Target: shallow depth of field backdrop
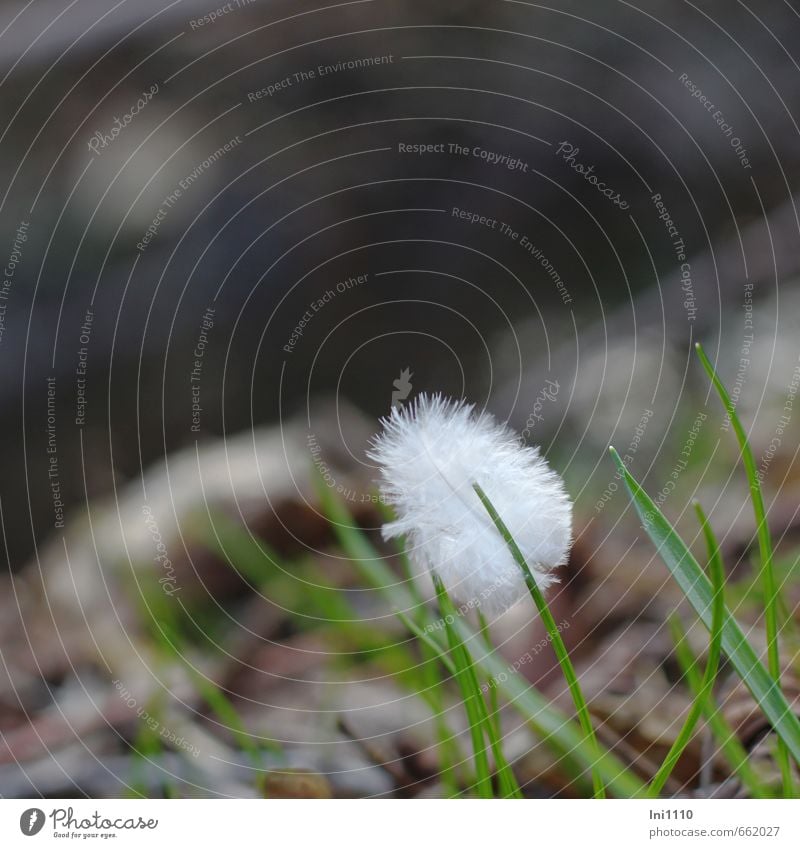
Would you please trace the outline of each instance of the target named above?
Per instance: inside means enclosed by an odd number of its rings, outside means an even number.
[[[0,8],[0,507],[4,566],[0,602],[0,796],[442,796],[435,716],[419,689],[416,647],[385,601],[353,569],[317,505],[317,477],[341,498],[376,545],[382,517],[365,448],[382,415],[427,391],[468,398],[539,445],[574,497],[576,547],[549,599],[577,668],[601,739],[644,780],[661,761],[691,700],[665,621],[676,610],[700,655],[708,643],[640,527],[606,450],[613,443],[658,505],[701,553],[690,501],[701,499],[720,538],[728,569],[728,603],[763,648],[751,513],[735,440],[692,350],[702,340],[746,424],[764,486],[788,617],[797,617],[800,477],[800,212],[800,13],[794,0],[557,0],[543,4],[514,0],[305,0],[8,2]],[[491,625],[508,665],[567,713],[572,705],[543,631],[527,599]],[[586,784],[529,726],[505,710],[507,752],[527,796],[581,796]],[[737,794],[742,791],[703,725],[677,766],[668,793]],[[722,710],[755,761],[770,727],[725,668],[716,694]],[[463,714],[446,690],[444,712],[457,746],[469,750]],[[789,643],[785,688],[792,699],[800,686]]]

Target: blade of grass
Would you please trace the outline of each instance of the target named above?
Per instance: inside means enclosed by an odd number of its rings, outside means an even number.
[[[426,645],[430,650],[434,651],[439,659],[444,665],[446,669],[451,675],[455,675],[456,671],[455,665],[453,661],[446,652],[446,649],[439,644],[436,639],[415,621],[403,612],[396,611],[395,614],[404,625],[416,636],[420,643]]]
[[[221,723],[229,729],[239,745],[249,758],[256,773],[256,782],[259,789],[263,788],[265,778],[261,750],[244,726],[235,708],[219,687],[194,668],[184,655],[182,629],[179,617],[175,608],[160,591],[152,592],[149,599],[140,594],[145,607],[146,623],[153,637],[164,655],[182,666],[193,680],[199,694],[217,716]],[[264,740],[267,748],[277,753],[282,753],[280,746],[271,740]],[[184,606],[178,601],[182,611]]]
[[[282,756],[282,748],[276,741],[260,738],[260,744],[255,741],[244,725],[236,709],[221,689],[197,670],[183,656],[176,641],[172,638],[167,641],[173,646],[174,658],[181,663],[191,678],[200,696],[212,710],[223,727],[230,731],[239,747],[249,759],[255,774],[255,784],[260,791],[265,792],[266,776],[262,754],[262,747]]]
[[[435,717],[440,764],[440,778],[449,797],[459,796],[457,766],[465,761],[458,742],[449,726],[444,710],[443,683],[440,678],[437,665],[440,660],[453,677],[456,669],[446,652],[429,634],[425,626],[427,607],[414,578],[410,561],[404,548],[398,547],[398,558],[408,586],[408,591],[415,604],[413,620],[401,612],[395,614],[419,640],[422,659],[421,673],[424,695]],[[379,495],[375,499],[379,514],[387,521],[393,520],[392,511]]]
[[[191,529],[196,539],[210,548],[258,589],[288,570],[287,566],[282,566],[276,554],[259,539],[255,539],[241,524],[232,521],[221,512],[194,515]],[[305,579],[303,594],[306,604],[315,608],[315,622],[323,614],[329,621],[338,623],[334,632],[337,636],[345,626],[362,653],[386,652],[399,647],[386,644],[385,634],[361,622],[357,613],[338,590],[325,586],[322,577],[310,561],[302,572]],[[463,760],[454,736],[445,718],[441,694],[441,685],[436,668],[438,657],[437,647],[422,643],[421,648],[423,654],[422,662],[416,665],[410,652],[404,667],[404,673],[420,682],[416,689],[428,704],[434,716],[441,755],[441,775],[443,784],[451,796],[458,795],[458,786],[453,764]],[[365,641],[376,646],[364,651]],[[300,573],[299,567],[295,563],[291,573]],[[418,598],[420,613],[424,610],[422,599]],[[403,616],[407,628],[411,629],[409,620]],[[409,675],[412,665],[415,671]]]
[[[444,620],[450,653],[455,667],[455,678],[458,684],[468,721],[473,750],[473,757],[476,775],[476,786],[480,798],[493,798],[492,784],[482,720],[477,701],[483,699],[472,669],[469,657],[459,636],[450,622],[456,612],[440,580],[434,576],[434,584],[440,609]]]
[[[710,629],[712,625],[713,594],[710,582],[683,541],[658,508],[629,472],[614,448],[610,448],[610,452],[623,476],[627,489],[645,530],[655,545],[658,553],[669,569],[681,589],[706,627]],[[800,761],[800,722],[789,706],[776,681],[766,670],[726,606],[723,626],[722,649],[768,719],[795,759]]]
[[[401,611],[394,614],[418,639],[422,653],[423,682],[424,688],[421,693],[433,711],[436,722],[438,743],[440,752],[440,774],[444,785],[451,798],[459,794],[456,773],[456,764],[463,761],[458,745],[444,716],[443,701],[441,695],[441,683],[435,665],[438,659],[452,677],[456,677],[456,668],[445,647],[441,646],[434,637],[416,621]]]
[[[753,798],[768,798],[773,797],[751,765],[746,750],[739,740],[736,734],[719,709],[712,694],[704,703],[704,713],[712,733],[719,743],[721,750],[734,772],[738,776]],[[694,697],[698,697],[702,687],[702,680],[698,670],[698,661],[693,654],[679,620],[676,616],[671,616],[668,621],[679,666]]]
[[[496,687],[492,685],[489,689],[489,702],[490,716],[497,735],[501,736],[500,712],[499,701]],[[479,631],[482,637],[487,650],[493,650],[488,623],[484,614],[478,611]]]
[[[207,509],[205,513],[197,513],[189,517],[184,532],[196,541],[205,545],[245,579],[256,587],[263,585],[266,580],[281,573],[281,559],[262,539],[254,537],[243,525],[231,519],[223,511]]]
[[[694,506],[705,538],[713,593],[710,641],[707,663],[701,684],[682,727],[668,753],[653,779],[648,790],[649,797],[658,797],[682,754],[691,739],[698,722],[711,696],[718,672],[721,655],[722,631],[725,609],[724,592],[725,572],[717,540],[699,503],[695,502]]]
[[[616,755],[601,747],[599,760],[578,725],[555,707],[520,675],[508,673],[507,663],[494,650],[481,653],[473,652],[478,666],[488,679],[494,680],[509,702],[554,751],[575,769],[579,774],[595,765],[599,771],[608,790],[618,797],[625,798],[642,796],[645,790],[644,784]],[[352,519],[341,499],[320,480],[316,488],[323,512],[330,522],[341,546],[367,582],[384,595],[396,612],[408,613],[416,607],[413,599],[363,532],[352,524]],[[459,618],[452,624],[466,645],[476,636],[466,622]]]
[[[483,696],[472,656],[456,631],[454,631],[454,638],[459,643],[463,656],[464,667],[470,687],[470,692],[474,693],[476,710],[482,731],[487,737],[496,763],[499,789],[502,798],[522,798],[522,793],[503,753],[502,742],[502,735],[490,716]],[[444,617],[446,628],[459,615],[439,578],[434,576],[434,583],[440,602],[443,596],[446,601],[446,611]]]
[[[455,764],[465,760],[444,714],[440,680],[436,666],[439,658],[438,646],[425,643],[425,633],[421,638],[422,661],[416,664],[410,652],[399,652],[400,646],[388,644],[384,633],[362,622],[358,614],[338,590],[326,586],[317,569],[309,562],[303,573],[305,579],[302,592],[305,605],[320,609],[310,619],[317,624],[321,614],[336,625],[331,638],[346,628],[359,648],[359,655],[382,654],[382,661],[387,660],[390,649],[401,653],[409,660],[403,664],[403,683],[410,683],[428,705],[434,717],[440,753],[440,769],[442,782],[451,797],[459,793]],[[198,516],[194,530],[198,538],[214,550],[257,588],[289,569],[281,566],[278,556],[260,540],[254,539],[245,528],[220,513],[210,513],[206,516]],[[411,590],[415,589],[407,559],[402,556]],[[408,617],[401,615],[404,624],[420,639],[419,634]],[[424,614],[425,607],[421,597],[415,594],[418,611]],[[291,573],[300,572],[296,564]]]
[[[506,660],[495,651],[481,653],[474,654],[478,667],[502,693],[511,707],[515,709],[563,762],[558,764],[564,769],[571,768],[573,779],[589,788],[594,787],[590,777],[593,768],[599,772],[608,791],[619,798],[639,797],[645,794],[645,784],[614,754],[600,745],[599,754],[589,743],[581,726],[570,717],[555,707],[522,675],[513,671]],[[478,636],[462,618],[453,622],[465,643],[483,644]]]
[[[493,724],[485,705],[478,701],[478,706],[481,713],[481,720],[487,733],[498,768],[498,782],[502,798],[522,798],[522,792],[504,755],[501,742],[502,738],[497,725]],[[449,673],[455,678],[458,670],[447,649],[438,643],[437,640],[404,614],[399,612],[397,615],[420,640],[424,644],[436,653]],[[474,661],[462,642],[470,663],[474,669]],[[474,686],[480,692],[477,676],[474,677]],[[490,727],[486,729],[486,723],[490,723]],[[459,634],[455,634],[458,640]]]
[[[588,741],[595,751],[599,760],[599,748],[592,724],[587,705],[566,647],[560,634],[559,628],[533,575],[524,556],[518,547],[513,537],[482,488],[476,483],[472,486],[507,545],[514,559],[521,568],[526,585],[546,628],[574,702],[579,721]],[[606,797],[602,778],[597,769],[592,767],[592,775],[595,797],[599,798]]]
[[[156,760],[162,754],[164,749],[161,738],[147,723],[143,723],[132,745],[133,757],[128,795],[129,798],[146,798],[151,797],[149,788],[145,778],[146,767]],[[168,775],[165,769],[163,788],[167,788]],[[147,712],[150,716],[157,711],[153,707],[153,712]]]
[[[482,698],[481,707],[485,730],[488,736],[497,767],[498,781],[501,798],[523,798],[522,792],[503,751],[503,736],[500,715],[499,701],[496,687],[488,686],[489,706]],[[487,650],[493,650],[487,622],[483,614],[479,612],[479,631]]]
[[[765,625],[767,637],[768,669],[780,688],[781,668],[778,634],[778,609],[781,602],[781,595],[775,579],[771,536],[765,510],[762,491],[754,457],[746,433],[737,413],[736,407],[699,342],[694,346],[702,364],[723,403],[737,439],[748,482],[756,525],[760,562],[759,572],[763,588],[765,605]],[[778,758],[784,784],[785,797],[794,797],[792,769],[787,748],[783,740],[778,740]]]
[[[463,761],[459,746],[448,724],[444,710],[443,686],[440,676],[437,649],[424,642],[420,642],[421,658],[421,680],[429,706],[434,716],[436,735],[438,746],[440,779],[448,797],[456,797],[459,793],[457,764]]]

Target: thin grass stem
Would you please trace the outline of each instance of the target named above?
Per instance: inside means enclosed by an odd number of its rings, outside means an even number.
[[[709,652],[706,667],[703,678],[683,725],[668,753],[649,786],[648,793],[651,797],[658,797],[690,740],[712,694],[720,664],[725,607],[724,594],[725,573],[718,543],[711,527],[699,503],[695,502],[695,509],[705,538],[713,594]]]
[[[473,487],[508,547],[514,559],[521,568],[526,585],[547,631],[574,702],[579,722],[587,739],[595,751],[595,762],[592,768],[592,778],[595,798],[605,798],[605,791],[601,773],[597,767],[600,757],[600,750],[592,724],[587,705],[567,650],[559,631],[558,626],[527,562],[507,527],[502,520],[491,501],[480,486],[476,482]]]
[[[398,545],[398,558],[409,588],[409,592],[415,602],[415,613],[413,619],[400,611],[397,616],[420,642],[421,662],[421,677],[426,693],[426,700],[433,711],[438,745],[440,775],[444,789],[449,797],[456,797],[459,791],[457,765],[462,759],[459,746],[449,726],[444,713],[444,703],[441,683],[436,662],[440,659],[453,677],[456,670],[448,656],[422,625],[428,609],[415,581],[410,561],[404,547]],[[391,508],[378,498],[378,511],[387,521],[393,519]]]
[[[469,725],[476,775],[476,786],[479,797],[490,798],[494,796],[482,720],[478,704],[479,700],[483,703],[481,694],[470,658],[457,632],[452,626],[451,621],[455,614],[455,609],[440,579],[434,575],[434,584],[440,609],[444,622],[451,656],[455,666],[455,677],[460,690]]]
[[[702,364],[723,403],[737,439],[748,482],[756,525],[760,563],[760,577],[763,588],[765,607],[765,624],[767,639],[768,671],[780,687],[781,671],[778,613],[781,602],[781,594],[775,578],[773,559],[774,552],[764,504],[762,489],[754,457],[746,433],[736,410],[736,406],[722,383],[701,344],[697,341],[695,348]],[[778,739],[778,760],[783,780],[785,797],[795,797],[795,792],[789,751],[783,740]]]
[[[723,715],[716,703],[713,694],[705,700],[703,711],[709,727],[720,746],[721,751],[733,770],[753,798],[768,798],[773,797],[750,763],[747,751],[739,740],[735,732]],[[702,679],[698,669],[699,663],[689,646],[687,637],[677,617],[672,615],[668,621],[678,663],[692,694],[697,698],[702,688]]]
[[[490,718],[498,736],[501,736],[501,728],[499,700],[496,687],[492,685],[489,689],[489,702]],[[485,646],[490,652],[493,648],[487,619],[483,613],[478,611],[479,631],[483,639]]]
[[[523,795],[512,769],[505,756],[503,745],[503,736],[499,700],[496,686],[492,685],[488,687],[488,697],[489,703],[486,707],[486,718],[494,755],[497,762],[498,774],[502,797],[522,798]],[[479,631],[487,651],[494,651],[487,619],[482,612],[478,610]]]

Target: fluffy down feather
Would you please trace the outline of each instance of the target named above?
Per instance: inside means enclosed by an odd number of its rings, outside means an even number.
[[[368,455],[381,469],[381,494],[394,508],[398,519],[383,526],[384,539],[406,536],[409,557],[419,566],[439,575],[451,596],[462,605],[479,606],[488,614],[500,614],[527,593],[521,571],[472,487],[475,482],[483,488],[514,537],[542,590],[557,580],[552,570],[565,562],[571,543],[572,508],[560,476],[549,468],[536,447],[525,446],[511,429],[465,402],[421,395],[413,404],[394,410],[382,421],[383,431],[375,437]]]

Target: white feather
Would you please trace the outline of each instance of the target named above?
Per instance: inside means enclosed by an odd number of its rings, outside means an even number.
[[[422,395],[413,404],[394,410],[382,422],[384,431],[375,437],[368,456],[380,466],[382,495],[394,508],[398,519],[383,526],[384,539],[405,536],[409,555],[415,564],[438,575],[453,598],[460,603],[480,607],[489,614],[500,614],[527,593],[521,570],[475,492],[473,484],[480,484],[510,531],[542,590],[557,580],[552,570],[565,562],[571,543],[572,508],[562,481],[539,454],[538,448],[526,446],[510,428],[497,422],[489,413],[475,413],[474,405]]]

